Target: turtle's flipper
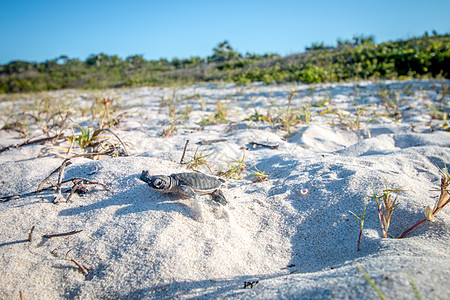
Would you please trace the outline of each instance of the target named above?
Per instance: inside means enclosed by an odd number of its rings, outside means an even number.
[[[184,194],[184,195],[201,201],[202,197],[195,193],[193,189],[191,187],[184,185],[180,185],[178,188],[180,193]]]
[[[212,193],[212,199],[213,201],[222,205],[226,205],[228,203],[222,191],[220,190],[216,190],[216,191]]]

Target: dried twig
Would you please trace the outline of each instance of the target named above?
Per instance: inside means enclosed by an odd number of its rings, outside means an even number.
[[[89,270],[82,264],[75,259],[74,258],[70,258],[71,261],[77,265],[77,266],[83,274],[83,275],[87,276],[89,274]]]
[[[22,196],[25,196],[23,195],[17,194],[15,195],[4,196],[0,197],[0,202],[6,202],[7,202],[13,199],[18,199]],[[33,193],[28,193],[24,195],[28,196],[28,194],[33,195],[31,194],[35,194],[35,192],[31,192]]]
[[[271,142],[273,143],[267,142],[268,143],[264,142],[265,143],[257,142],[251,142],[249,143],[255,147],[259,146],[262,147],[266,147],[271,149],[275,149],[279,148],[279,143],[277,143]]]
[[[121,144],[123,148],[125,156],[129,156],[129,154],[127,150],[126,149],[125,145],[122,141],[117,134],[116,134],[111,130],[108,128],[102,128],[101,130],[107,131],[109,132],[117,138],[117,139]]]
[[[81,232],[84,230],[78,230],[74,231],[68,232],[56,234],[43,235],[42,237],[48,239],[50,239],[56,237],[63,237],[73,235]]]
[[[16,148],[19,148],[28,145],[37,144],[41,143],[55,139],[59,139],[64,138],[64,135],[62,134],[58,135],[57,135],[50,137],[42,138],[34,140],[30,139],[26,140],[26,141],[19,144],[12,145],[0,148],[0,153],[4,152],[4,151]]]
[[[62,183],[71,182],[75,185],[73,185],[70,191],[70,193],[66,199],[67,203],[75,192],[79,194],[83,193],[83,194],[87,192],[86,184],[99,185],[101,185],[105,190],[109,190],[108,186],[99,182],[83,178],[74,178],[63,181]]]
[[[32,226],[32,227],[28,236],[28,241],[31,242],[32,242],[33,237],[32,236],[33,232],[35,228],[35,226]]]
[[[68,179],[61,182],[61,184],[63,184],[69,182],[74,182],[72,183],[77,184],[81,181],[84,181],[84,184],[100,185],[101,186],[106,190],[110,190],[109,186],[108,186],[105,184],[88,179],[79,177],[75,177],[75,178]]]
[[[81,154],[68,158],[64,159],[61,165],[53,171],[39,184],[36,194],[43,190],[43,185],[49,180],[52,186],[50,188],[57,187],[57,194],[52,202],[57,202],[60,200],[64,199],[61,192],[62,184],[69,182],[71,182],[75,185],[70,189],[70,193],[67,199],[65,199],[67,203],[73,194],[73,193],[82,191],[86,192],[88,190],[83,186],[86,184],[92,184],[101,185],[105,190],[109,190],[109,187],[107,185],[91,180],[84,178],[80,178],[78,177],[65,180],[62,180],[63,175],[65,167],[71,164],[70,159],[77,157],[90,155],[88,154]],[[59,172],[58,180],[59,181],[55,184],[50,181],[50,177]]]
[[[57,185],[57,195],[55,198],[61,197],[61,184],[64,171],[65,168],[67,164],[71,164],[70,159],[71,158],[66,158],[62,163],[60,167]]]
[[[110,190],[109,186],[106,185],[102,183],[83,178],[74,178],[66,180],[65,180],[60,183],[63,184],[69,182],[73,182],[74,186],[71,188],[61,189],[61,193],[67,193],[80,191],[80,188],[86,184],[98,185],[102,186],[105,190]],[[5,196],[0,197],[0,202],[7,202],[14,199],[20,199],[21,197],[25,197],[38,194],[39,193],[43,191],[52,190],[56,187],[57,187],[56,184],[55,184],[50,181],[52,185],[49,187],[42,188],[39,190],[27,193]],[[74,187],[78,187],[76,188],[74,190]]]
[[[190,140],[186,140],[186,141],[183,152],[180,162],[180,164],[183,164],[185,155],[189,141]]]
[[[198,142],[198,144],[203,145],[211,145],[215,143],[227,141],[227,139],[214,139],[212,140],[203,140]]]
[[[42,189],[44,184],[48,181],[49,181],[52,176],[61,170],[61,168],[66,167],[64,166],[69,165],[72,163],[68,161],[70,158],[69,159],[65,159],[62,164],[48,175],[39,185],[36,191],[36,193],[39,193]]]
[[[289,275],[296,273],[297,272],[302,268],[303,264],[301,265],[296,269],[292,271],[291,270],[289,274],[291,274]]]
[[[40,192],[45,191],[52,190],[55,188],[55,184],[52,183],[52,186],[44,188],[43,188],[39,191],[35,191],[22,194],[20,194],[5,196],[0,197],[1,202],[7,202],[14,199],[19,199],[22,197],[26,197],[38,194]],[[66,193],[72,191],[70,190],[72,189],[68,188],[64,190],[62,190],[62,193]]]

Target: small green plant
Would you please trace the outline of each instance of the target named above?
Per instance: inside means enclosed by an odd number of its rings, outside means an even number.
[[[197,152],[198,149],[197,149],[194,154],[191,161],[187,162],[186,164],[186,168],[193,171],[199,172],[199,168],[200,166],[204,166],[209,170],[212,175],[213,173],[206,158],[212,154],[212,153],[204,155],[200,153]]]
[[[425,222],[428,221],[434,222],[434,218],[436,214],[444,208],[450,201],[450,191],[448,188],[450,184],[450,175],[446,166],[443,170],[439,168],[439,170],[441,173],[441,180],[440,195],[435,204],[433,208],[428,205],[425,211],[426,218],[425,218],[414,225],[400,234],[397,238],[402,238],[408,233],[415,228]]]
[[[446,122],[442,125],[441,129],[445,130],[446,131],[450,131],[450,124],[447,122]]]
[[[93,157],[97,156],[106,155],[113,157],[120,156],[127,156],[128,154],[125,145],[117,135],[112,131],[108,128],[98,129],[92,130],[88,127],[84,128],[77,124],[76,125],[81,132],[77,135],[73,134],[72,137],[66,138],[71,144],[69,148],[58,146],[53,146],[49,148],[52,149],[62,150],[68,155],[72,150],[72,145],[77,144],[81,150],[88,153],[92,153]],[[100,135],[104,132],[109,132],[118,140],[114,140],[109,137],[105,135]],[[60,153],[50,152],[43,154],[45,155],[50,154],[54,154],[63,157]]]
[[[176,125],[178,120],[175,114],[172,114],[171,116],[171,120],[163,126],[163,131],[160,136],[163,137],[169,137],[176,133],[177,131]],[[168,124],[168,129],[167,127]]]
[[[358,269],[363,275],[366,280],[372,287],[380,298],[380,299],[385,300],[386,298],[382,292],[379,289],[373,281],[363,269],[362,267],[357,264],[356,265],[356,266]]]
[[[444,120],[444,121],[448,119],[448,113],[446,111],[442,111],[437,108],[433,106],[432,109],[431,115],[432,119],[440,120]]]
[[[355,98],[358,97],[360,89],[358,85],[354,85],[354,96]]]
[[[409,282],[413,290],[415,297],[417,300],[421,300],[422,298],[422,297],[420,293],[418,288],[417,287],[411,274],[408,273],[408,276]]]
[[[287,131],[289,136],[292,132],[292,127],[300,123],[310,124],[311,117],[311,113],[309,109],[309,105],[304,105],[299,109],[291,108],[288,104],[288,108],[284,110],[280,109],[278,116],[274,121],[280,123],[281,127]]]
[[[225,176],[226,178],[235,179],[241,180],[242,178],[243,173],[246,169],[247,167],[245,163],[244,162],[245,156],[245,152],[244,152],[241,160],[234,160],[230,163],[227,163],[229,169],[225,171],[219,170],[219,175],[221,176]]]
[[[308,105],[304,105],[303,107],[302,105],[300,116],[300,120],[306,124],[309,124],[311,119],[311,112]]]
[[[294,97],[298,92],[299,91],[291,90],[288,96],[287,95],[288,104],[287,109],[289,110],[291,106],[292,102],[292,101]]]
[[[363,106],[361,107],[359,107],[355,108],[356,112],[356,118],[353,122],[352,127],[352,129],[357,130],[359,130],[361,127],[361,119],[364,114],[365,114],[366,110],[367,109]]]
[[[51,133],[51,129],[56,129],[56,133],[57,132],[63,130],[66,126],[66,124],[70,116],[72,116],[72,107],[67,101],[51,98],[48,96],[36,100],[29,109],[31,111],[29,115],[33,118],[37,125],[43,132],[47,136],[53,135],[55,132]]]
[[[337,121],[338,123],[336,124],[334,119],[330,124],[332,126],[336,126],[336,125],[344,129],[349,130],[359,130],[361,127],[361,120],[367,110],[364,106],[359,106],[361,107],[356,107],[355,110],[356,114],[354,115],[346,111],[344,111],[340,109],[333,109],[332,112],[333,115],[337,116]],[[321,114],[328,112],[328,109],[327,111],[321,112]]]
[[[207,118],[203,118],[200,124],[203,127],[208,125],[212,125],[222,123],[227,123],[226,119],[228,114],[228,109],[222,106],[221,101],[219,101],[215,104],[217,105],[217,109],[215,113],[211,115],[210,114]]]
[[[254,114],[253,114],[243,120],[246,121],[252,121],[256,122],[261,121],[269,121],[269,119],[265,116],[261,114],[255,109],[255,110]]]
[[[400,93],[398,91],[397,93],[385,87],[381,87],[377,94],[381,102],[384,106],[389,116],[397,118],[397,117],[401,117],[399,110],[400,100],[399,102],[400,97]]]
[[[105,136],[101,136],[98,134],[102,131],[97,130],[93,131],[90,130],[90,128],[84,128],[78,125],[77,125],[80,131],[80,133],[77,137],[73,136],[68,138],[69,141],[77,143],[80,148],[80,149],[84,150],[88,148],[93,147],[96,140],[105,138]]]
[[[310,84],[308,90],[307,88],[306,92],[307,90],[306,95],[310,97],[313,95],[314,95],[316,89],[314,85]]]
[[[193,110],[193,107],[188,105],[186,105],[183,110],[181,110],[180,109],[179,114],[181,114],[181,118],[185,120],[188,120],[189,118],[189,116]]]
[[[448,84],[444,79],[442,82],[441,80],[441,94],[439,99],[437,99],[437,101],[439,104],[439,110],[442,111],[447,107],[448,102],[446,97],[449,93],[450,92],[450,88]],[[438,90],[437,93],[439,93]]]
[[[255,172],[254,170],[252,174],[250,174],[251,181],[255,183],[259,182],[268,181],[269,179],[269,175],[264,172],[266,171],[260,171],[255,165]]]
[[[366,208],[367,206],[367,202],[365,198],[364,199],[363,210],[362,215],[361,217],[355,214],[354,212],[350,211],[349,212],[357,218],[360,224],[360,229],[359,236],[357,244],[357,251],[360,251],[360,246],[364,224]]]
[[[403,92],[406,96],[410,96],[414,95],[414,93],[413,84],[405,84],[403,87]]]
[[[177,93],[176,89],[173,89],[172,91],[172,95],[171,97],[167,99],[163,96],[161,98],[159,102],[159,108],[158,113],[161,114],[163,109],[166,108],[170,117],[174,117],[172,116],[175,115],[177,102],[177,98],[176,93]]]
[[[315,101],[312,105],[314,107],[326,107],[331,105],[332,103],[332,97],[330,95],[326,95],[322,100]]]
[[[3,127],[2,126],[1,130],[11,131],[14,131],[18,133],[20,137],[27,137],[29,133],[29,123],[24,120],[23,120],[17,116],[16,117],[13,121],[9,119],[5,121]]]

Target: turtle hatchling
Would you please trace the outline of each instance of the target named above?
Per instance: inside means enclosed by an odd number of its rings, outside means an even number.
[[[164,175],[157,175],[151,176],[148,170],[144,170],[140,177],[141,180],[148,183],[149,187],[156,191],[168,193],[178,193],[198,200],[202,200],[201,195],[211,194],[213,203],[217,203],[223,205],[228,204],[220,188],[224,185],[225,181],[219,178],[203,174],[190,172],[186,173],[181,173],[171,174],[170,176]]]

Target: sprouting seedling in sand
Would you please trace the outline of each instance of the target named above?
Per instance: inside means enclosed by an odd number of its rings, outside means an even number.
[[[408,276],[409,282],[413,290],[415,297],[417,300],[421,300],[422,298],[422,297],[411,274],[408,274]]]
[[[200,125],[203,127],[208,125],[212,125],[222,123],[227,123],[228,109],[221,104],[221,101],[216,102],[217,108],[216,113],[212,114],[205,118],[204,117],[200,123]]]
[[[257,183],[257,182],[261,182],[269,180],[269,174],[266,174],[265,171],[260,171],[255,165],[255,171],[250,175],[252,182]]]
[[[387,296],[385,296],[374,282],[359,264],[355,264],[358,269],[363,275],[366,280],[376,292],[380,299],[385,300]],[[409,280],[409,282],[413,290],[415,297],[417,300],[421,300],[422,298],[418,289],[411,275],[408,274]]]
[[[70,142],[76,142],[80,148],[80,149],[85,150],[91,147],[95,151],[107,155],[116,156],[120,153],[123,153],[126,157],[128,154],[125,146],[121,140],[113,131],[108,128],[102,128],[92,131],[88,128],[84,128],[79,125],[77,125],[80,131],[79,135],[68,138]],[[111,142],[108,136],[100,135],[105,131],[109,132],[116,137],[119,142],[115,144]]]
[[[160,136],[163,137],[169,137],[173,135],[177,132],[176,124],[178,120],[175,114],[171,115],[171,120],[163,127],[166,127],[166,125],[169,125],[168,128],[164,128],[163,131]]]
[[[386,298],[384,295],[373,281],[368,275],[362,268],[362,267],[357,264],[356,265],[356,266],[358,269],[363,275],[366,280],[372,287],[376,292],[380,298],[380,299],[385,300]]]
[[[197,169],[201,166],[204,166],[209,170],[211,174],[213,173],[206,158],[212,154],[212,153],[207,154],[203,155],[202,153],[198,153],[197,149],[194,154],[191,161],[190,161],[186,163],[186,168],[190,170],[198,172],[199,170]]]
[[[264,121],[271,122],[270,118],[261,114],[255,109],[255,112],[251,115],[243,120],[246,121],[253,121],[255,122],[260,121]]]
[[[402,238],[408,233],[415,228],[428,220],[434,223],[434,218],[436,214],[444,208],[450,201],[450,191],[448,188],[450,184],[450,175],[446,166],[443,170],[439,168],[442,175],[441,180],[440,195],[433,208],[428,205],[425,211],[426,218],[420,221],[399,235],[398,238]]]
[[[225,176],[226,178],[237,179],[239,180],[242,179],[242,175],[245,170],[246,170],[247,166],[244,162],[245,156],[245,151],[241,159],[239,160],[235,160],[230,163],[228,163],[228,170],[225,171],[219,170],[219,174]]]
[[[40,157],[53,154],[63,158],[68,158],[70,153],[73,151],[73,146],[78,145],[81,150],[86,153],[91,153],[91,158],[98,158],[103,155],[114,157],[121,156],[128,156],[128,153],[124,143],[122,141],[110,128],[103,128],[92,130],[88,127],[84,128],[77,124],[75,124],[80,131],[78,135],[72,134],[72,136],[66,139],[72,144],[68,147],[58,146],[51,146],[46,148],[44,153],[40,155]],[[114,136],[116,140],[104,135],[100,135],[105,132],[108,132]],[[63,153],[59,152],[63,151]]]
[[[390,224],[390,220],[395,207],[397,207],[399,203],[397,201],[398,193],[394,199],[392,199],[391,194],[396,192],[397,193],[403,191],[400,189],[388,189],[387,182],[385,182],[386,188],[379,197],[376,193],[374,187],[372,183],[373,196],[366,196],[370,198],[375,199],[377,206],[381,228],[383,233],[383,237],[387,239],[387,235]]]
[[[362,235],[363,227],[364,225],[365,213],[367,205],[367,202],[365,198],[364,199],[364,204],[363,209],[362,216],[360,217],[351,211],[348,211],[352,214],[359,220],[360,224],[360,229],[358,241],[357,246],[357,250],[360,251],[360,246]]]

